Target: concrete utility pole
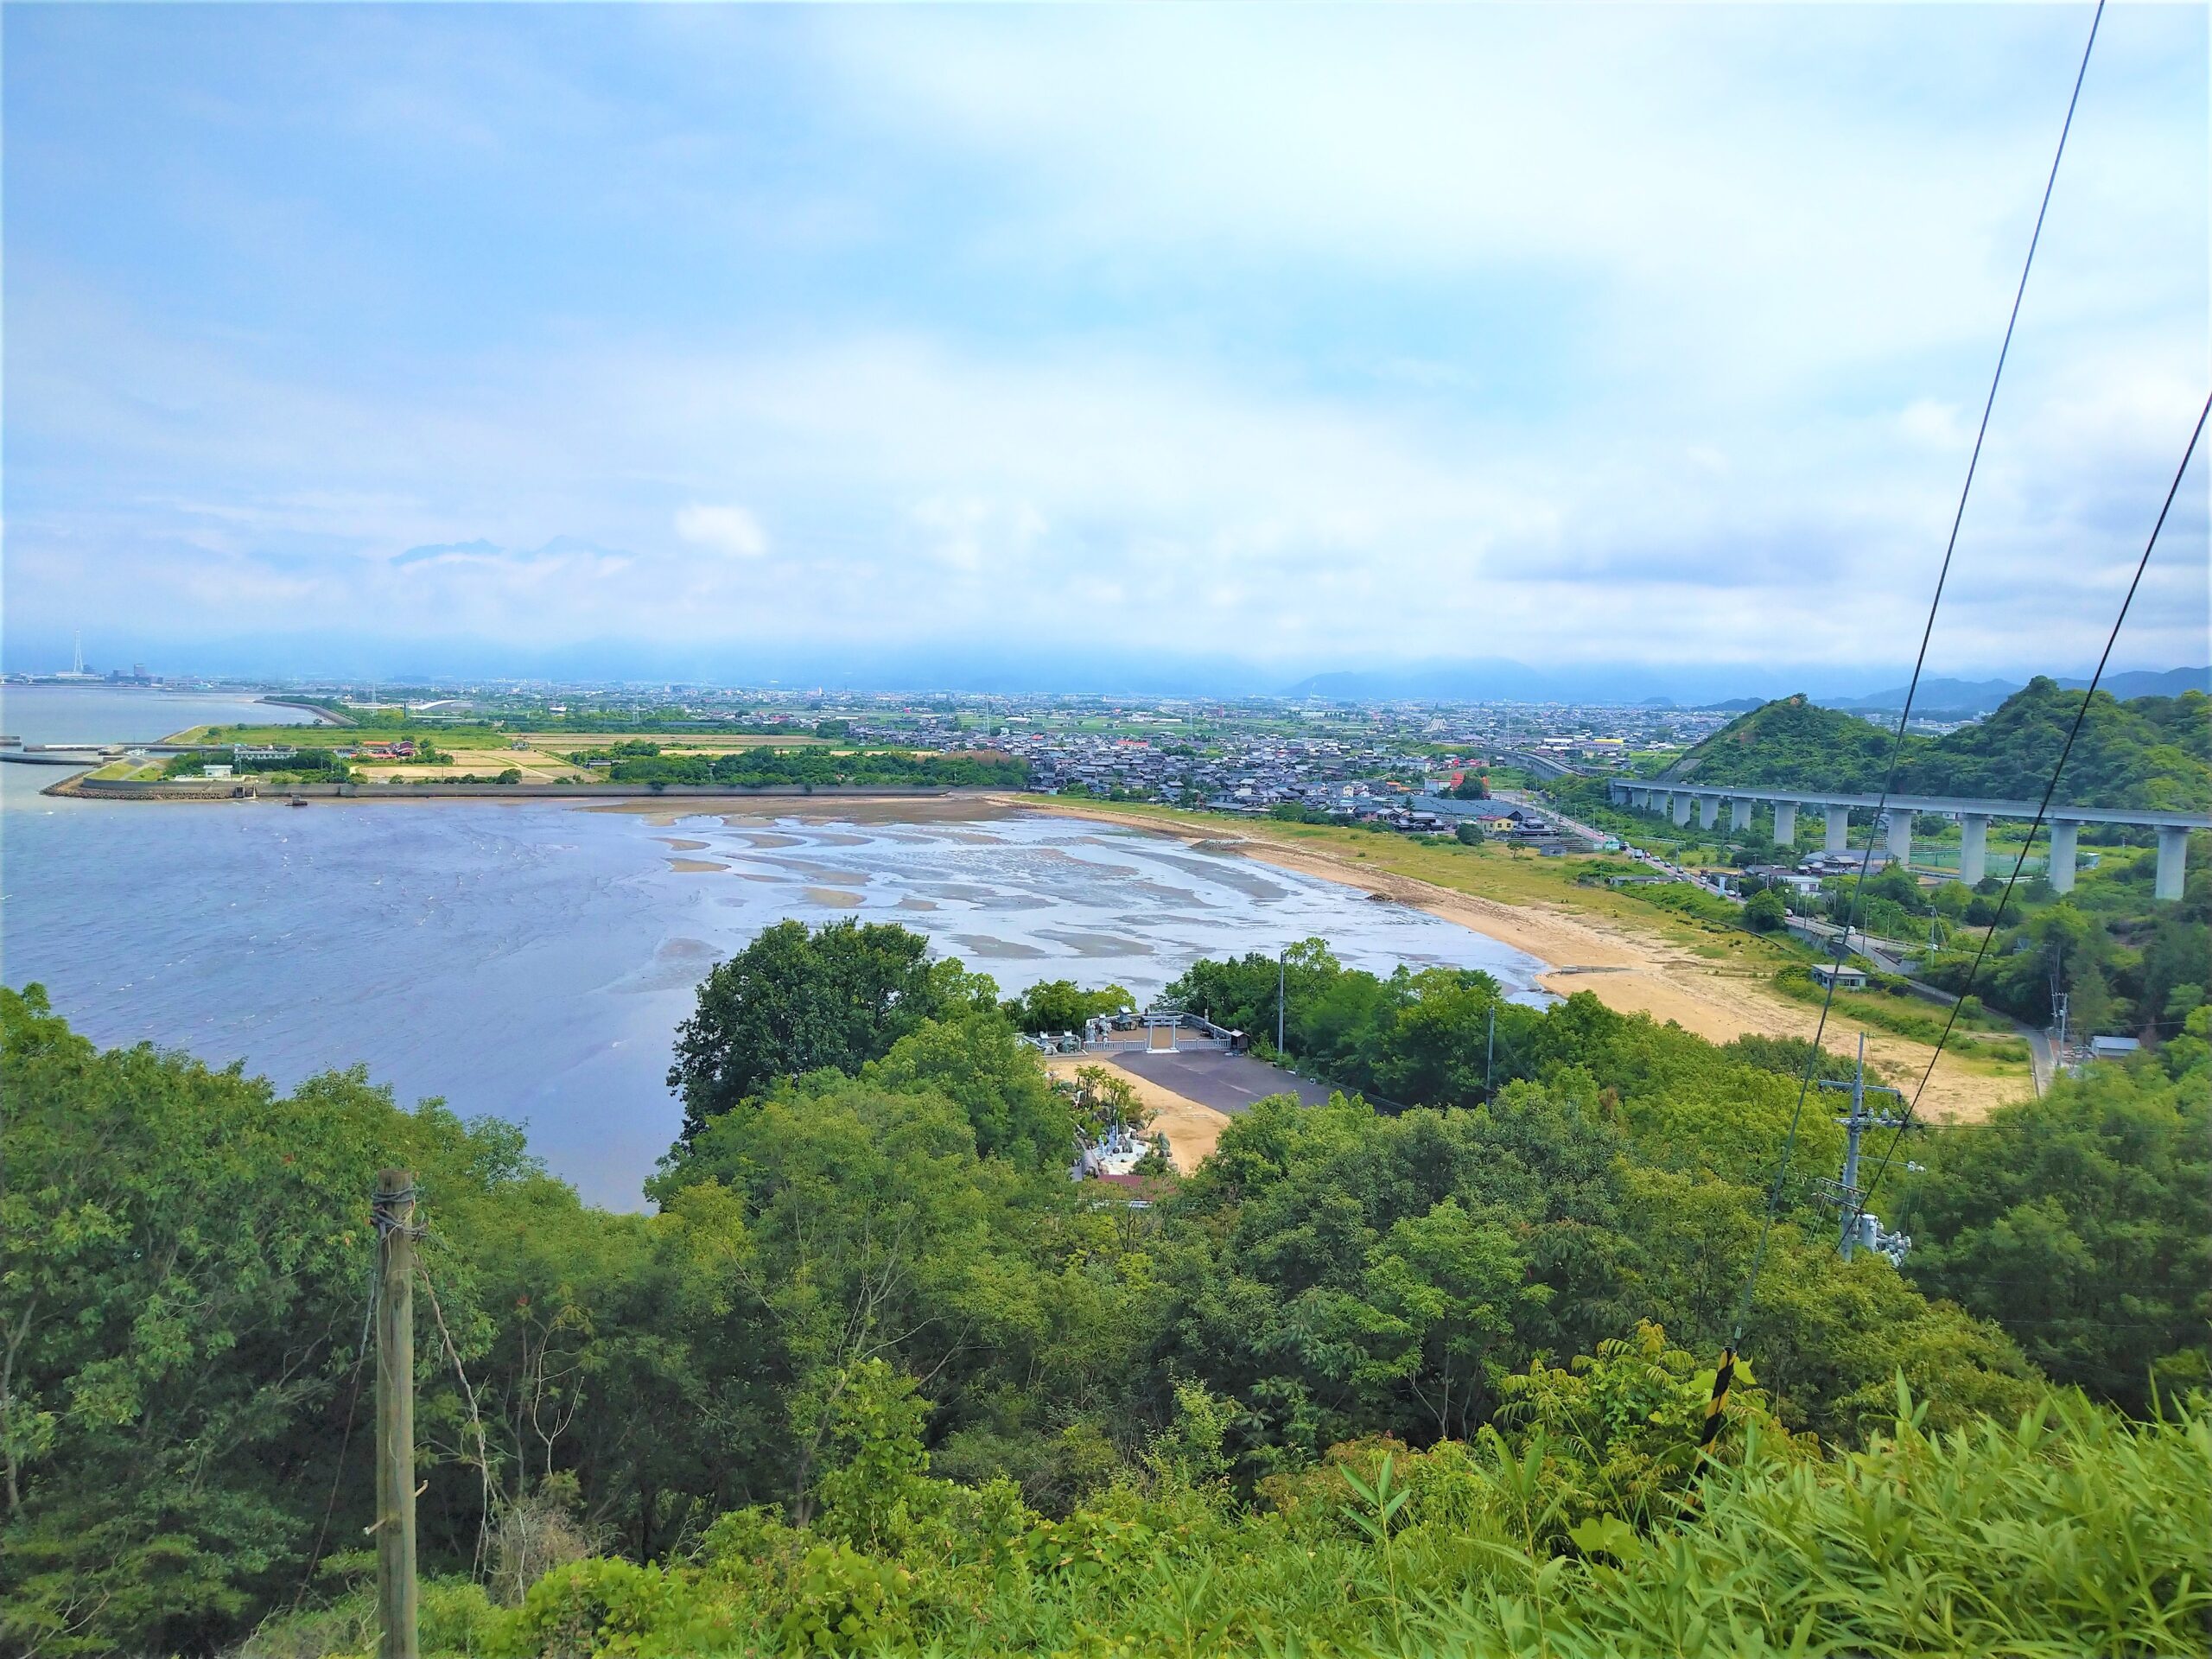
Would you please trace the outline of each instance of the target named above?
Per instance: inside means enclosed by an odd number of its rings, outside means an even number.
[[[1843,1260],[1849,1261],[1854,1252],[1860,1214],[1859,1207],[1865,1196],[1857,1184],[1862,1132],[1872,1127],[1902,1128],[1905,1119],[1891,1114],[1869,1114],[1865,1101],[1868,1094],[1887,1094],[1901,1101],[1904,1097],[1898,1090],[1878,1085],[1871,1088],[1865,1083],[1865,1033],[1860,1033],[1855,1076],[1847,1083],[1821,1079],[1820,1088],[1849,1090],[1850,1114],[1835,1121],[1847,1128],[1847,1154],[1838,1196],[1843,1212],[1839,1249]]]
[[[377,1522],[378,1659],[420,1659],[416,1542],[416,1493],[412,1402],[413,1359],[412,1295],[415,1191],[410,1171],[386,1168],[378,1173],[372,1211],[377,1236],[378,1277],[377,1315]]]

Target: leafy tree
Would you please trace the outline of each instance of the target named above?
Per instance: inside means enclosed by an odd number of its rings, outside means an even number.
[[[1077,1067],[1071,1091],[1076,1127],[1089,1139],[1097,1140],[1114,1129],[1140,1132],[1152,1122],[1153,1111],[1143,1103],[1132,1080],[1107,1066],[1094,1065]]]
[[[608,779],[621,783],[749,788],[875,785],[925,787],[1018,785],[1027,780],[1027,763],[998,751],[918,754],[906,750],[839,751],[823,747],[780,748],[766,746],[741,752],[662,752],[656,744],[621,744],[598,753],[582,752],[571,758],[580,762],[601,758],[610,760]]]
[[[884,1058],[863,1068],[868,1082],[905,1092],[932,1090],[963,1108],[982,1154],[1009,1156],[1029,1167],[1057,1166],[1064,1161],[1071,1141],[1071,1124],[1067,1102],[1050,1085],[1037,1052],[1020,1042],[1000,1014],[971,1011],[922,1025],[895,1043]]]
[[[1064,1176],[1030,1177],[1003,1160],[979,1159],[965,1113],[936,1092],[894,1092],[823,1071],[713,1118],[650,1190],[682,1224],[710,1240],[741,1319],[723,1363],[762,1377],[780,1405],[785,1432],[760,1452],[803,1520],[812,1510],[821,1470],[862,1396],[854,1393],[877,1359],[956,1388],[1036,1339],[1037,1263],[1023,1251],[1028,1203],[1069,1191]]]
[[[1103,1204],[1058,1167],[1073,1122],[1140,1120],[1127,1078],[1098,1067],[1056,1089],[983,982],[899,931],[779,929],[693,1020],[716,1033],[709,1082],[752,1071],[679,1141],[651,1186],[656,1216],[591,1211],[529,1160],[518,1129],[398,1108],[357,1073],[318,1078],[290,1094],[175,1056],[92,1050],[30,995],[0,1000],[7,1186],[0,1193],[0,1435],[10,1509],[0,1541],[0,1646],[57,1652],[211,1650],[295,1594],[321,1535],[359,1537],[369,1483],[352,1371],[370,1243],[361,1212],[366,1173],[386,1162],[416,1169],[430,1223],[417,1344],[425,1567],[460,1575],[486,1561],[521,1607],[495,1611],[472,1584],[438,1593],[439,1641],[460,1650],[541,1653],[607,1640],[692,1653],[777,1646],[1060,1648],[1125,1630],[1132,1606],[1180,1609],[1162,1649],[1252,1644],[1280,1593],[1354,1621],[1321,1632],[1346,1651],[1402,1638],[1401,1585],[1474,1601],[1572,1569],[1579,1606],[1665,1545],[1700,1549],[1770,1481],[1796,1481],[1761,1524],[1775,1535],[1881,1536],[1951,1458],[1980,1517],[1994,1500],[1964,1469],[2079,1484],[2082,1469],[2178,1468],[2179,1430],[2147,1427],[2128,1463],[2113,1427],[2047,1386],[2029,1359],[2133,1406],[2205,1375],[2212,1028],[2201,1007],[2158,1051],[1940,1138],[1889,1191],[1916,1244],[1904,1274],[1868,1252],[1846,1264],[1805,1178],[1836,1168],[1840,1135],[1823,1110],[1796,1123],[1792,1179],[1773,1188],[1804,1071],[1840,1065],[1789,1039],[1713,1044],[1578,995],[1545,1010],[1516,1006],[1478,972],[1346,969],[1323,944],[1192,966],[1174,990],[1220,1022],[1270,1033],[1282,974],[1292,1048],[1370,1098],[1259,1101],[1147,1211]],[[2189,905],[2167,935],[2111,927],[2095,881],[2028,918],[2129,998],[2188,996]],[[1759,1387],[1738,1391],[1722,1459],[1699,1464],[1694,1428],[1754,1258],[1764,1264],[1744,1339]],[[2051,1522],[2134,1562],[2168,1560],[2145,1529],[2202,1529],[2102,1487]],[[256,1639],[270,1651],[360,1651],[374,1636],[346,1595]],[[1761,1546],[1728,1565],[1765,1599],[1794,1558]],[[1866,1508],[1804,1519],[1864,1459]],[[2002,1538],[1984,1526],[1946,1570],[1990,1567]],[[1211,1573],[1236,1575],[1216,1639],[1201,1606]],[[1674,1505],[1702,1482],[1701,1521],[1675,1533]],[[1675,1582],[1638,1629],[1688,1605]],[[574,1560],[588,1538],[625,1559]],[[1914,1511],[1916,1552],[1938,1523]]]
[[[1982,1128],[1938,1135],[1916,1156],[1928,1168],[1902,1182],[1897,1221],[1916,1240],[1906,1273],[1916,1285],[2014,1330],[2029,1357],[2052,1376],[2140,1410],[2157,1373],[2202,1381],[2212,1307],[2212,1065],[2206,1064],[2205,1011],[2191,1015],[2191,1034],[2170,1044],[2164,1067],[2146,1058],[2127,1066],[2093,1065],[2080,1079],[2063,1080],[2041,1099],[2000,1109]]]
[[[1780,893],[1768,887],[1753,894],[1745,904],[1743,918],[1745,925],[1756,931],[1768,932],[1779,931],[1786,927],[1789,917],[1787,907]]]
[[[989,1007],[996,1000],[988,980],[966,974],[957,963],[929,961],[925,939],[899,926],[845,918],[810,930],[791,919],[767,928],[735,957],[715,967],[699,988],[696,1012],[679,1028],[668,1084],[685,1102],[684,1140],[695,1139],[708,1120],[772,1082],[826,1067],[855,1071],[930,1019],[963,1007]]]
[[[1132,1008],[1136,1005],[1129,991],[1113,983],[1094,990],[1084,990],[1070,980],[1040,981],[1001,1007],[1017,1030],[1032,1033],[1080,1032],[1090,1019]]]
[[[0,1647],[41,1653],[168,1652],[210,1646],[236,1634],[256,1609],[297,1587],[328,1498],[337,1506],[329,1537],[359,1536],[367,1474],[363,1439],[349,1433],[372,1245],[366,1195],[380,1165],[411,1168],[436,1231],[423,1251],[445,1316],[466,1344],[489,1317],[474,1291],[485,1261],[445,1239],[567,1234],[569,1272],[588,1271],[594,1227],[570,1192],[529,1160],[512,1125],[461,1122],[435,1103],[404,1113],[359,1071],[321,1076],[281,1096],[264,1082],[143,1047],[100,1052],[66,1027],[37,988],[0,993],[0,1077],[7,1184],[0,1197],[0,1453],[4,1453],[7,1516],[0,1543]],[[473,1536],[483,1480],[478,1471],[445,1470],[434,1454],[426,1548],[442,1544],[442,1507]],[[419,1332],[421,1420],[429,1438],[443,1439],[457,1414],[433,1330]]]

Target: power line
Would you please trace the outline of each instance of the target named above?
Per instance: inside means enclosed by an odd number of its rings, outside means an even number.
[[[292,1611],[297,1611],[321,1558],[340,1489],[351,1440],[363,1365],[368,1351],[368,1339],[378,1303],[380,1278],[372,1267],[361,1331],[357,1339],[339,1452],[334,1466],[332,1486],[302,1579],[293,1599]]]
[[[2133,601],[2212,411],[2212,395],[2208,395],[2105,643],[2100,660],[2082,698],[2042,798],[2036,816],[2000,896],[1996,914],[1979,945],[1966,979],[1896,1134],[1885,1147],[1863,1197],[1856,1203],[1850,1219],[1853,1224],[1865,1212],[1917,1109],[1920,1099],[1956,1020],[1961,1001],[1971,993],[1978,973],[2003,918],[2037,831],[2041,828]]]
[[[1924,625],[1917,654],[1899,715],[1876,812],[1878,817],[1886,811],[1936,621],[1945,591],[1955,548],[2049,207],[2106,3],[2098,0],[2038,209]],[[1752,1261],[1738,1307],[1721,1374],[1725,1376],[1741,1341],[1796,1145],[1804,1107],[1821,1053],[1821,1042],[1840,975],[1831,973]],[[1847,942],[1857,918],[1875,851],[1871,839],[1847,912],[1842,938]],[[1708,1423],[1707,1440],[1717,1424]]]

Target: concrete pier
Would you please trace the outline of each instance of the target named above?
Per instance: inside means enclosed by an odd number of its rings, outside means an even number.
[[[1891,807],[1888,813],[1887,853],[1902,868],[1910,868],[1914,813]]]
[[[2176,826],[2159,829],[2154,896],[2161,900],[2179,900],[2183,892],[2187,831],[2186,828]]]
[[[1714,828],[1718,820],[1720,798],[1707,794],[1698,798],[1699,827],[1708,830]]]
[[[1990,820],[1987,815],[1968,813],[1960,817],[1961,845],[1959,880],[1970,886],[1980,881],[1985,874],[1987,830]]]
[[[1693,805],[1693,798],[1688,793],[1676,793],[1671,797],[1672,820],[1677,826],[1686,826],[1689,823]]]
[[[1849,807],[1831,804],[1824,807],[1825,819],[1824,849],[1830,854],[1841,853],[1848,849]]]
[[[2076,868],[2076,845],[2080,823],[2075,820],[2054,818],[2049,825],[2049,856],[2047,875],[2053,890],[2061,893],[2070,892],[2075,886]]]
[[[1774,810],[1774,841],[1779,845],[1787,848],[1794,845],[1796,831],[1797,804],[1793,802],[1776,803]]]
[[[1729,819],[1728,828],[1732,833],[1739,833],[1750,829],[1752,815],[1752,803],[1747,798],[1741,797],[1732,797],[1728,799]]]

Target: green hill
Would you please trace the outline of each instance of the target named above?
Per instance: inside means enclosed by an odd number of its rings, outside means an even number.
[[[2212,807],[2212,701],[2198,691],[2122,702],[2101,690],[2094,694],[2056,798],[2058,803],[2180,810]],[[1891,732],[1849,713],[1821,708],[1800,695],[1770,702],[1743,716],[1688,752],[1662,776],[1674,780],[1872,792],[1879,789],[1888,760]],[[2038,676],[1985,721],[1935,739],[1908,734],[1894,786],[1898,793],[2019,800],[2038,798],[2081,704],[2081,694]]]
[[[2056,798],[2063,803],[2184,810],[2212,804],[2212,702],[2201,692],[2121,702],[2101,690],[2094,693]],[[1900,785],[1906,792],[2021,799],[2038,798],[2081,706],[2082,694],[2039,676],[1986,720],[1910,750],[1900,769]]]
[[[1780,787],[1834,788],[1851,793],[1878,791],[1889,755],[1891,733],[1857,715],[1820,706],[1801,693],[1765,703],[1699,743],[1661,775],[1669,780]]]

